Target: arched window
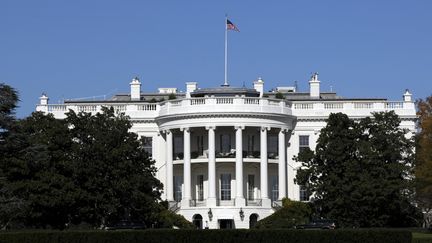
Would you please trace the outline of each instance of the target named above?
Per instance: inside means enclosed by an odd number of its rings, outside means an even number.
[[[195,214],[193,217],[193,223],[197,229],[201,229],[203,228],[202,225],[203,227],[202,220],[203,219],[202,216],[199,214]]]
[[[250,229],[254,227],[256,224],[258,220],[258,215],[254,213],[255,214],[251,214],[249,218],[249,227]]]

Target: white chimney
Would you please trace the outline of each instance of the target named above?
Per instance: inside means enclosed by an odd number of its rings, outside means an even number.
[[[40,99],[40,105],[48,105],[49,98],[48,97],[45,93],[42,93],[42,96],[38,99]]]
[[[404,102],[412,102],[412,95],[407,88],[404,94],[403,93],[403,98]]]
[[[313,98],[319,98],[320,96],[320,81],[318,79],[318,73],[316,72],[311,76],[311,80],[309,81],[310,89],[310,97]]]
[[[39,98],[40,102],[39,105],[36,106],[36,111],[40,111],[43,112],[48,113],[48,103],[49,99],[44,92],[43,94],[42,92],[42,96]]]
[[[193,91],[197,90],[197,82],[186,82],[186,98],[190,98],[191,97],[190,93],[195,92]]]
[[[257,80],[253,82],[254,88],[256,91],[260,93],[260,98],[264,97],[263,96],[264,90],[264,82],[260,76]]]
[[[131,93],[130,91],[131,100],[134,101],[140,100],[141,87],[141,83],[138,78],[139,77],[135,77],[131,82],[130,85]]]

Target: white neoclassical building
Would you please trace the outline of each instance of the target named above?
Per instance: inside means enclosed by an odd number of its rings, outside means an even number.
[[[133,124],[132,131],[145,138],[147,149],[154,160],[157,168],[157,177],[164,185],[163,199],[170,201],[170,209],[180,214],[200,227],[219,228],[248,228],[259,220],[272,214],[281,204],[281,199],[287,197],[293,200],[309,201],[309,196],[294,181],[299,164],[292,159],[304,147],[314,148],[321,129],[326,125],[325,121],[331,113],[342,112],[355,119],[370,116],[372,112],[394,110],[402,119],[401,127],[406,128],[414,133],[416,113],[411,94],[407,90],[403,95],[403,101],[388,101],[384,99],[352,99],[340,97],[335,92],[320,92],[320,82],[316,73],[309,80],[310,92],[298,92],[295,87],[279,87],[270,92],[264,92],[264,81],[260,78],[253,83],[253,88],[235,88],[227,85],[215,88],[199,88],[195,82],[186,82],[186,92],[178,92],[176,88],[160,88],[156,93],[142,93],[141,83],[136,77],[130,84],[130,93],[118,94],[107,100],[67,100],[62,104],[49,104],[47,95],[42,96],[36,110],[51,113],[57,118],[64,118],[68,109],[94,113],[99,112],[102,106],[112,107],[118,112],[122,112],[129,116]],[[276,99],[282,95],[285,99]]]

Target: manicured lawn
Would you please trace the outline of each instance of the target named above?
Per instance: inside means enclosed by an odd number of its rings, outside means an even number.
[[[413,238],[412,239],[412,243],[432,243],[432,234],[420,233],[412,233]]]

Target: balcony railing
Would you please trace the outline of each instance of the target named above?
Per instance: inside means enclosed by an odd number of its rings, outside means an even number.
[[[83,111],[93,113],[100,112],[103,107],[112,107],[116,113],[124,113],[134,118],[154,118],[158,116],[190,113],[209,112],[224,112],[273,113],[302,116],[327,116],[333,112],[343,112],[349,114],[367,115],[372,111],[381,111],[394,110],[399,115],[412,115],[414,111],[414,105],[412,102],[388,101],[371,101],[339,100],[325,101],[321,100],[301,101],[295,101],[291,102],[286,100],[262,98],[246,97],[206,97],[202,98],[190,98],[174,100],[170,100],[158,103],[75,103],[38,105],[36,110],[52,113],[60,117],[66,113],[70,109],[79,112]]]
[[[252,200],[246,200],[246,206],[262,206],[262,199],[254,199]]]
[[[205,200],[201,200],[194,199],[190,200],[190,207],[204,207],[206,206],[206,202]]]

